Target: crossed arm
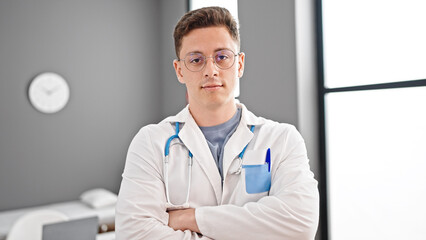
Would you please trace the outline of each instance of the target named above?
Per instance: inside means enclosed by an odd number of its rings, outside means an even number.
[[[169,221],[168,226],[174,229],[175,230],[182,230],[180,231],[190,230],[191,232],[195,232],[200,233],[200,231],[197,224],[195,216],[195,209],[193,208],[188,208],[190,209],[178,210],[173,210],[168,212],[169,214]]]

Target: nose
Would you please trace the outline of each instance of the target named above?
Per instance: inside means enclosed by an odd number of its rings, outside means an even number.
[[[218,70],[219,70],[214,61],[214,58],[212,57],[206,57],[206,61],[205,66],[203,70],[204,71],[204,75],[205,77],[209,77],[218,76]]]

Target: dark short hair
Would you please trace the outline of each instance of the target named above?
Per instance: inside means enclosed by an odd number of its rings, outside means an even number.
[[[179,53],[181,49],[182,45],[182,38],[186,35],[191,31],[195,29],[204,28],[214,26],[222,26],[226,27],[231,36],[232,39],[236,41],[239,48],[240,44],[240,37],[238,28],[238,24],[231,14],[227,9],[220,7],[205,7],[199,9],[193,10],[186,13],[178,22],[175,27],[174,32],[174,39],[176,55],[179,59]]]

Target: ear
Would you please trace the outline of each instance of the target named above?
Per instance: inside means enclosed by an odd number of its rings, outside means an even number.
[[[246,53],[242,52],[238,54],[238,78],[241,78],[243,76],[244,70],[245,54]]]
[[[175,59],[173,62],[173,64],[176,74],[177,77],[179,82],[183,84],[184,84],[183,76],[182,71],[181,62]]]

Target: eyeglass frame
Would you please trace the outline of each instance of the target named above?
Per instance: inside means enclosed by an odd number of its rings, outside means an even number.
[[[179,59],[178,57],[177,61],[179,61],[179,62],[183,60],[185,66],[189,71],[193,72],[197,72],[202,71],[205,67],[207,63],[207,59],[211,57],[215,65],[216,66],[221,69],[224,70],[226,70],[231,68],[234,66],[236,59],[235,57],[241,55],[242,53],[243,52],[238,52],[236,55],[232,50],[228,49],[220,49],[216,51],[214,53],[225,50],[229,51],[233,53],[234,59],[233,63],[227,68],[223,68],[218,65],[216,61],[214,56],[206,56],[200,52],[190,52],[185,55],[185,58]],[[189,69],[187,65],[186,64],[185,60],[188,56],[190,54],[194,54],[192,53],[197,53],[201,54],[204,58],[204,63],[200,70],[194,71]]]

